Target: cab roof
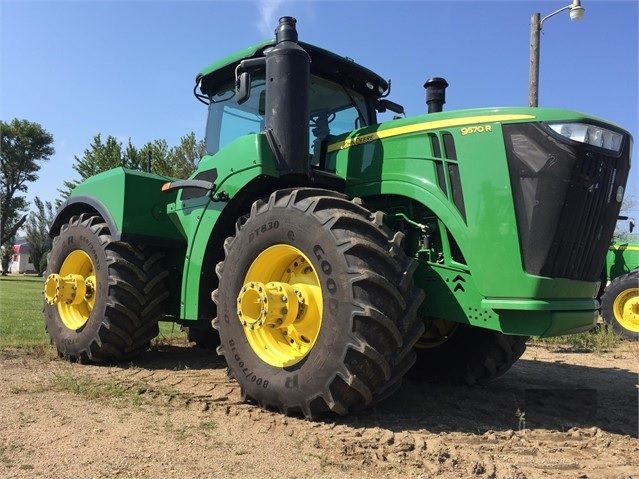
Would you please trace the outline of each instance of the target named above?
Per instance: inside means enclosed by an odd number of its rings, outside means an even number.
[[[352,59],[338,55],[316,46],[303,42],[299,42],[300,46],[308,53],[311,59],[310,69],[312,74],[330,80],[343,85],[366,96],[371,95],[379,98],[388,88],[388,82],[370,70],[356,63]],[[245,59],[262,57],[266,49],[275,45],[275,39],[265,41],[236,52],[202,69],[196,77],[196,83],[199,83],[201,92],[206,95],[214,93],[220,87],[227,84],[234,79],[235,69],[239,62]]]

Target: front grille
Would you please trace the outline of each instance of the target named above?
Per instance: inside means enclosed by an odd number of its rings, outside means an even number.
[[[604,150],[581,144],[567,143],[555,137],[541,125],[529,124],[504,125],[504,132],[524,268],[528,273],[542,276],[590,281],[599,280],[608,246],[614,230],[620,206],[617,195],[620,186],[625,186],[629,170],[629,141],[626,141],[622,154],[617,156]]]

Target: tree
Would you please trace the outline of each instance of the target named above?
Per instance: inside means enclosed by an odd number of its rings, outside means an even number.
[[[54,218],[54,211],[51,203],[47,201],[43,203],[37,196],[33,199],[36,206],[36,211],[31,212],[25,226],[26,236],[26,240],[29,245],[32,262],[39,275],[44,269],[42,260],[51,249],[52,245],[52,240],[49,235],[48,232]]]
[[[178,146],[170,148],[165,140],[156,140],[151,143],[147,143],[140,151],[142,158],[147,158],[150,152],[151,158],[151,172],[160,175],[176,178],[188,178],[195,170],[196,161],[200,159],[205,153],[205,149],[204,142],[196,140],[195,134],[192,132],[182,137]],[[140,162],[144,165],[144,160]]]
[[[0,251],[0,263],[2,267],[2,276],[6,276],[8,272],[9,266],[13,253],[13,245],[7,242]]]
[[[179,178],[188,178],[194,171],[197,163],[206,153],[204,140],[196,140],[195,133],[192,132],[181,138],[180,145],[171,149],[170,154],[171,160],[173,167],[173,176]]]
[[[0,199],[0,207],[1,211],[0,218],[0,230],[2,239],[0,245],[4,248],[2,258],[2,266],[3,276],[8,271],[8,267],[12,252],[12,248],[15,242],[15,237],[17,232],[23,225],[27,218],[26,214],[23,215],[27,208],[28,204],[24,197],[20,196],[15,196],[11,198],[2,191],[2,195]]]
[[[140,151],[141,156],[147,159],[150,153],[151,159],[151,172],[159,175],[172,176],[172,163],[169,156],[170,150],[166,140],[160,139],[146,144]]]
[[[48,160],[55,151],[52,146],[53,136],[42,128],[40,124],[23,120],[13,119],[9,124],[0,120],[0,245],[5,246],[5,253],[12,248],[16,233],[23,225],[28,217],[24,213],[29,205],[25,198],[19,194],[27,192],[27,184],[36,181],[38,177],[37,173],[40,169],[38,162]],[[3,263],[3,275],[7,272]]]
[[[127,146],[123,153],[122,162],[122,166],[132,169],[142,170],[147,171],[148,167],[148,158],[146,154],[141,150],[139,150],[131,143],[131,139],[129,138]]]
[[[39,161],[46,161],[55,151],[51,145],[53,141],[52,135],[42,128],[39,124],[23,120],[13,119],[10,124],[0,121],[0,243],[4,243],[9,239],[13,238],[26,219],[26,215],[18,219],[28,204],[23,196],[19,196],[19,192],[27,192],[27,183],[36,181],[38,177],[37,173],[40,169]]]
[[[94,175],[116,167],[124,167],[138,170],[147,171],[150,161],[152,173],[175,178],[187,178],[194,172],[196,163],[205,153],[204,140],[196,140],[195,133],[192,132],[182,137],[178,146],[170,148],[166,140],[160,139],[145,144],[142,148],[138,149],[129,140],[125,149],[115,137],[109,135],[103,142],[100,133],[94,136],[92,144],[84,152],[82,158],[74,157],[75,161],[73,168],[80,176],[79,180],[64,182],[64,189],[59,189],[63,200],[69,196],[73,188],[82,181]],[[59,199],[56,206],[62,203]]]

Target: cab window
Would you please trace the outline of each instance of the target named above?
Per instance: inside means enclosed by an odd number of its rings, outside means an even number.
[[[339,135],[367,125],[369,116],[366,101],[363,96],[340,85],[315,76],[311,76],[309,104],[309,155],[317,159],[321,142],[333,136]],[[213,155],[240,136],[263,131],[265,122],[265,78],[254,75],[251,81],[251,93],[249,99],[241,105],[235,101],[233,82],[220,89],[210,100],[205,142],[207,153]]]

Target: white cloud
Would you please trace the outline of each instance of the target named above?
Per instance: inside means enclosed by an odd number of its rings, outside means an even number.
[[[297,19],[303,17],[307,20],[314,19],[314,13],[313,8],[316,3],[316,0],[257,0],[259,19],[254,23],[263,38],[274,38],[279,19],[284,16],[292,16]],[[342,1],[340,0],[322,0],[325,1]]]
[[[258,6],[260,17],[257,26],[261,34],[266,37],[274,37],[274,31],[277,25],[276,13],[279,8],[284,2],[281,0],[260,0]]]

